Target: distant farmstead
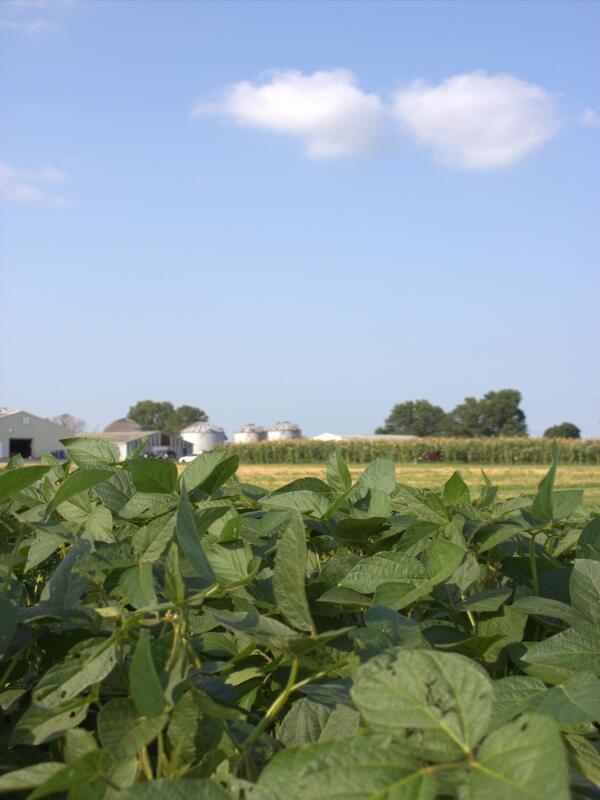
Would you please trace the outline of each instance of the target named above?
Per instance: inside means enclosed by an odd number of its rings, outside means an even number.
[[[6,460],[13,456],[19,455],[25,458],[40,458],[43,454],[52,453],[59,456],[64,456],[64,448],[60,440],[77,434],[62,426],[23,410],[0,409],[0,460]]]
[[[191,447],[181,436],[168,434],[161,431],[149,430],[144,430],[140,424],[129,418],[122,418],[111,422],[101,433],[85,434],[112,442],[118,448],[120,460],[124,460],[132,455],[144,444],[140,455],[160,455],[169,451],[180,457],[191,453]]]

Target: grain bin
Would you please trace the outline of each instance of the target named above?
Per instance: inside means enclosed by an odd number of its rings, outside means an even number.
[[[211,451],[217,446],[223,444],[227,439],[224,429],[210,422],[195,422],[183,429],[180,433],[181,438],[192,445],[194,455]]]
[[[234,442],[240,444],[254,443],[265,440],[267,436],[267,432],[263,427],[250,423],[244,426],[234,432]]]
[[[300,427],[297,425],[288,421],[282,421],[277,423],[269,429],[267,436],[269,441],[277,441],[297,439],[301,438],[302,434]]]

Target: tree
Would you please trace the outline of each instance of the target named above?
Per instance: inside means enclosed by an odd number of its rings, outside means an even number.
[[[550,438],[559,438],[580,439],[581,430],[574,424],[569,422],[564,422],[560,424],[552,426],[545,430],[543,436]]]
[[[50,418],[52,422],[74,432],[80,432],[84,430],[86,425],[85,421],[69,413],[63,413],[63,414]]]
[[[171,402],[159,402],[148,400],[140,401],[130,408],[127,416],[140,424],[146,430],[164,430],[168,420],[174,412],[174,408]]]
[[[487,392],[482,399],[478,400],[473,397],[468,397],[449,414],[448,435],[473,437],[478,436],[527,436],[527,429],[525,415],[519,405],[521,401],[521,394],[518,390],[510,389]]]
[[[383,434],[426,436],[434,435],[443,433],[445,426],[446,415],[442,408],[432,404],[426,400],[419,400],[415,401],[408,401],[394,406],[386,420],[384,426],[377,428],[376,433]]]
[[[161,402],[146,400],[138,402],[129,409],[128,417],[139,423],[145,430],[159,430],[173,434],[178,433],[185,427],[193,422],[207,420],[208,416],[202,409],[184,404],[176,409],[172,403],[165,401]]]
[[[208,416],[202,409],[188,405],[182,405],[175,410],[168,420],[166,431],[170,433],[178,433],[187,426],[195,422],[208,421]]]

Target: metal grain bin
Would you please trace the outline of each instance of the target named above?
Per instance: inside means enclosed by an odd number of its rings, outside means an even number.
[[[262,427],[252,423],[245,425],[234,432],[234,442],[240,444],[253,443],[265,440],[267,437],[267,431]]]
[[[192,445],[194,455],[212,451],[216,446],[224,443],[227,439],[224,429],[210,422],[197,422],[188,426],[181,431],[180,435],[184,440]]]
[[[277,441],[297,439],[302,437],[302,433],[300,427],[294,423],[287,421],[282,421],[277,423],[269,429],[267,436],[269,441]]]

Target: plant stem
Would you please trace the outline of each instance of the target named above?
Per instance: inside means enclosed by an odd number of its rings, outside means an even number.
[[[299,666],[299,659],[294,657],[286,686],[282,692],[271,705],[258,725],[245,741],[242,746],[243,752],[258,739],[263,732],[274,720],[280,711],[285,705],[290,695],[294,689]]]

